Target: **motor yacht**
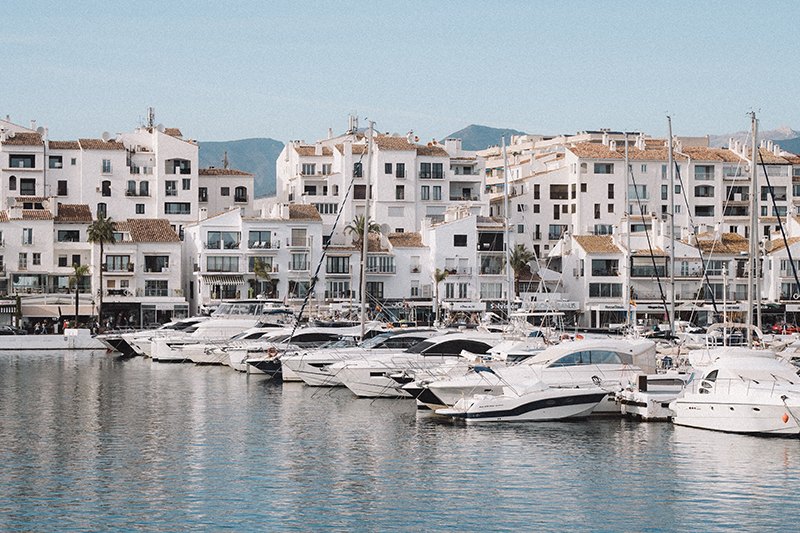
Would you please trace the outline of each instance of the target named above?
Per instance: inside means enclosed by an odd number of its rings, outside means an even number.
[[[682,393],[687,384],[695,374],[670,371],[665,373],[650,375],[640,375],[635,385],[628,386],[616,394],[616,399],[623,415],[645,421],[667,421],[675,414],[669,407],[670,402],[674,400]]]

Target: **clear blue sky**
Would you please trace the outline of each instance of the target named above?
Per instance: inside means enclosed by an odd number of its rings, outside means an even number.
[[[0,64],[3,74],[0,114],[25,125],[32,117],[50,128],[51,138],[64,139],[132,129],[152,104],[158,122],[181,128],[185,135],[202,140],[222,140],[252,137],[311,140],[345,128],[349,111],[376,121],[379,130],[405,132],[413,128],[423,140],[440,137],[472,123],[543,133],[564,133],[606,127],[665,134],[667,111],[673,116],[676,134],[690,135],[725,133],[748,128],[747,110],[758,110],[764,129],[787,125],[800,130],[799,2],[609,1],[553,2],[341,2],[133,1],[38,2],[7,0],[3,3]]]

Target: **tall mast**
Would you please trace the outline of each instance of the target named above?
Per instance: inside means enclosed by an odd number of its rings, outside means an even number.
[[[514,292],[513,284],[512,271],[510,261],[511,250],[510,241],[509,220],[510,216],[509,209],[509,185],[508,176],[509,170],[507,152],[505,140],[505,135],[502,138],[502,146],[504,161],[504,237],[506,265],[507,291],[507,318],[510,318],[512,303],[512,292]]]
[[[675,178],[673,148],[673,138],[671,117],[667,115],[668,123],[668,166],[669,186],[668,197],[670,204],[669,210],[670,216],[670,245],[669,268],[670,275],[669,302],[669,317],[670,333],[674,338],[675,332],[675,279],[674,275],[675,267],[675,256],[674,252],[675,244],[675,203],[674,199],[675,185]]]
[[[752,137],[751,158],[750,171],[751,169],[750,220],[749,250],[748,287],[747,328],[747,337],[748,347],[753,348],[753,338],[752,327],[754,322],[753,309],[754,301],[756,297],[755,288],[758,279],[757,272],[757,266],[758,208],[758,189],[756,160],[757,150],[757,133],[758,125],[755,112],[751,112],[751,133]]]
[[[370,178],[372,166],[372,154],[373,132],[374,122],[370,120],[367,137],[367,162],[366,169],[362,169],[364,173],[366,193],[365,197],[364,226],[362,240],[362,252],[360,288],[361,304],[360,322],[361,330],[361,339],[364,339],[366,332],[366,321],[367,301],[366,288],[367,258],[369,241],[370,213]]]
[[[632,319],[631,312],[631,271],[632,265],[631,242],[631,224],[630,213],[627,216],[626,247],[626,254],[625,259],[626,263],[625,270],[625,281],[624,286],[626,291],[624,296],[625,302],[626,317],[625,321],[631,329],[635,327]],[[624,150],[625,180],[624,187],[625,203],[624,210],[628,212],[629,195],[628,188],[630,168],[628,142],[628,132],[625,132],[625,146]]]

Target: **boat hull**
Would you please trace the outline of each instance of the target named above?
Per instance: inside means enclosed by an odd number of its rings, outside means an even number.
[[[793,436],[800,435],[800,425],[796,417],[800,414],[800,405],[786,405],[782,403],[767,404],[763,403],[734,403],[705,401],[688,398],[680,398],[669,404],[674,413],[672,420],[675,425],[732,433]]]
[[[452,408],[437,410],[436,413],[464,420],[471,423],[511,421],[550,421],[585,417],[590,415],[600,401],[607,396],[607,391],[589,390],[577,390],[549,389],[519,396],[478,396],[460,401]]]

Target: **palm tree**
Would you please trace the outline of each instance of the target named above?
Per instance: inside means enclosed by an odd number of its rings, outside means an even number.
[[[115,242],[113,222],[111,218],[98,215],[97,219],[89,225],[87,238],[88,242],[99,244],[100,248],[100,278],[99,301],[98,314],[99,322],[102,323],[103,300],[103,290],[104,286],[103,282],[104,260],[104,244]]]
[[[73,273],[70,277],[69,282],[70,285],[74,285],[75,289],[75,326],[77,328],[79,312],[79,298],[81,281],[89,274],[90,270],[88,265],[75,263],[73,266]]]
[[[435,303],[435,321],[438,322],[439,320],[439,284],[446,279],[448,275],[448,271],[436,268],[433,276],[434,283]]]
[[[253,270],[256,280],[256,287],[257,291],[260,290],[260,285],[259,280],[266,281],[269,285],[269,294],[266,296],[272,296],[272,287],[273,289],[272,280],[270,275],[271,269],[261,258],[254,258]]]
[[[363,243],[365,222],[365,215],[357,215],[344,229],[344,234],[355,234],[355,243],[359,244]],[[380,233],[380,227],[375,221],[370,221],[368,227],[368,233]]]
[[[515,296],[519,296],[519,280],[523,272],[531,270],[530,269],[529,263],[534,260],[536,256],[532,251],[528,250],[524,244],[517,244],[510,255],[509,260],[510,265],[514,272]]]

